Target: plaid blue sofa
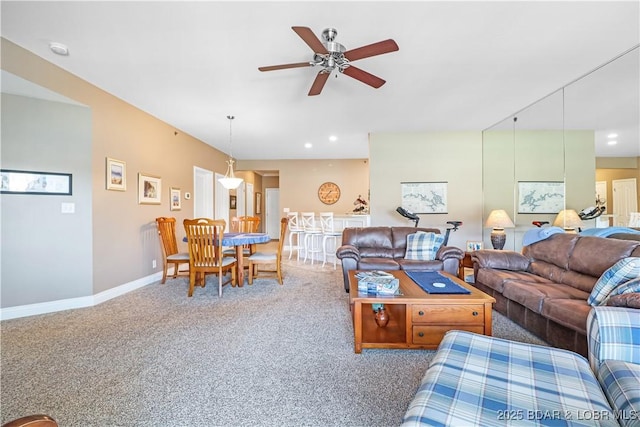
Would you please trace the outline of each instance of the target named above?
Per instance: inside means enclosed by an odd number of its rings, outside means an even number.
[[[451,331],[446,334],[402,420],[402,427],[425,426],[618,426],[640,426],[640,310],[626,308],[601,306],[593,309],[588,318],[589,344],[589,360],[571,351],[522,343],[460,331]]]

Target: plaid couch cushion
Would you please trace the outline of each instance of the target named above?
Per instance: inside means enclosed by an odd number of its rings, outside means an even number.
[[[407,245],[404,259],[410,260],[435,260],[438,250],[444,241],[444,237],[440,234],[429,232],[424,232],[418,231],[418,232],[407,235]]]
[[[618,425],[606,399],[586,359],[570,351],[510,341],[462,331],[450,331],[445,335],[414,398],[403,417],[403,427],[424,425],[437,426],[573,425],[594,426],[614,426]],[[597,414],[599,420],[585,419],[585,414]]]
[[[640,257],[627,257],[622,259],[604,272],[595,284],[587,301],[590,305],[594,306],[602,304],[613,290],[619,285],[629,281],[640,277]]]
[[[614,414],[616,418],[622,426],[640,426],[640,365],[616,360],[605,360],[598,370],[597,375],[606,395],[614,410]]]
[[[620,307],[599,306],[591,309],[587,318],[588,357],[593,372],[597,372],[602,361],[607,359],[623,361],[640,364],[640,310]]]

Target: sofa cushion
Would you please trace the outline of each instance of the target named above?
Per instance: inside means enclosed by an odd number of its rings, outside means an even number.
[[[412,234],[407,235],[407,244],[404,259],[411,260],[435,260],[437,252],[444,241],[444,236],[434,233],[417,232]]]
[[[358,263],[358,269],[365,270],[399,270],[399,265],[396,261],[391,258],[383,257],[367,257],[361,259]]]
[[[557,298],[568,299],[585,300],[588,294],[584,292],[567,285],[555,283],[534,283],[518,281],[510,281],[504,284],[503,295],[511,300],[515,301],[528,308],[536,313],[541,313],[543,301],[548,298]]]
[[[528,282],[551,283],[548,280],[530,273],[486,268],[478,269],[476,281],[485,285],[501,293],[503,292],[505,283],[510,280],[519,280]]]
[[[395,259],[399,265],[401,270],[412,271],[442,271],[444,268],[444,262],[440,260],[424,261],[413,260],[399,259]]]
[[[578,240],[570,257],[569,265],[568,269],[574,271],[589,275],[597,278],[602,276],[602,274],[614,264],[621,259],[632,256],[633,250],[638,246],[638,242],[604,238],[603,237],[583,236]]]
[[[575,245],[580,236],[577,234],[562,233],[553,235],[542,241],[523,247],[522,253],[533,260],[542,261],[555,265],[563,269],[568,270],[569,257],[572,252]]]
[[[586,299],[547,298],[543,302],[541,315],[554,322],[578,332],[583,335],[586,335],[586,325],[591,306],[587,304]]]
[[[606,301],[606,305],[611,306],[622,307],[626,307],[640,309],[640,292],[632,292],[628,293],[625,293],[609,297]]]
[[[601,304],[609,295],[614,288],[621,284],[633,279],[640,277],[640,258],[634,257],[626,257],[617,262],[603,273],[596,283],[587,301],[590,305],[595,306]]]
[[[597,372],[597,377],[613,409],[617,419],[622,426],[638,426],[640,423],[640,365],[617,360],[604,360]]]

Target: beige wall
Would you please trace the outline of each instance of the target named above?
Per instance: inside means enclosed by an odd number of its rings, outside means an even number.
[[[193,191],[193,167],[197,166],[221,173],[226,170],[226,156],[213,148],[57,67],[2,38],[2,69],[88,106],[91,110],[92,123],[91,148],[93,232],[93,294],[142,278],[160,270],[162,265],[160,248],[154,222],[155,218],[161,216],[175,216],[179,224],[193,213],[192,200],[182,200],[182,211],[169,211],[169,187],[180,187],[183,193]],[[139,205],[137,198],[137,175],[140,171],[162,177],[162,205]],[[127,162],[127,192],[105,190],[105,157],[112,157]],[[17,283],[3,283],[3,286],[22,286]],[[152,268],[152,259],[157,259],[157,268]],[[185,233],[178,227],[179,237]],[[71,267],[68,274],[74,274]]]
[[[280,205],[281,214],[284,208],[288,208],[292,211],[306,211],[344,213],[352,212],[354,207],[353,203],[360,194],[368,199],[369,181],[369,165],[366,159],[335,159],[331,160],[238,160],[238,170],[264,170],[279,171]],[[319,199],[317,193],[319,186],[328,180],[335,183],[341,188],[341,196],[338,202],[333,205],[325,205]]]
[[[466,248],[466,240],[481,240],[482,196],[482,135],[480,131],[462,132],[388,133],[370,134],[370,149],[371,203],[372,225],[414,225],[394,211],[401,203],[401,182],[435,182],[446,181],[448,185],[448,213],[421,215],[420,226],[436,227],[442,230],[447,229],[446,221],[457,220],[463,221],[463,227],[450,237],[449,244]]]
[[[640,157],[634,158],[596,158],[596,181],[605,181],[607,188],[607,210],[605,213],[609,214],[613,213],[613,198],[612,181],[614,180],[635,178],[637,186],[638,206],[640,209]]]

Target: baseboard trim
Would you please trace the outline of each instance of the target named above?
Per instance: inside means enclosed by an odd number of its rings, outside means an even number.
[[[67,310],[94,306],[160,280],[162,277],[162,272],[158,272],[150,275],[107,290],[91,296],[73,298],[5,308],[0,309],[0,321],[49,313]]]

